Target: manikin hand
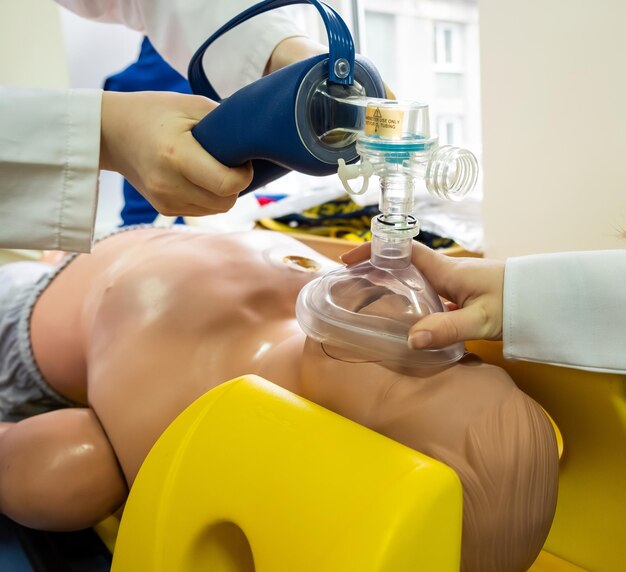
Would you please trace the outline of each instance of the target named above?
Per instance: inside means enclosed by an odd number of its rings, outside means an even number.
[[[413,325],[409,332],[409,346],[415,349],[438,348],[460,341],[476,339],[502,339],[504,263],[476,258],[454,258],[443,255],[419,243],[413,242],[412,262],[430,283],[438,294],[452,303],[447,306],[453,311],[430,314]],[[369,258],[371,245],[368,243],[360,246],[341,256],[343,262],[349,265],[360,262]]]
[[[234,168],[225,167],[204,150],[191,134],[191,128],[216,107],[216,103],[204,97],[166,92],[145,92],[123,93],[105,91],[102,102],[100,168],[120,172],[161,214],[197,216],[225,212],[233,206],[239,193],[251,183],[252,169],[250,164]]]

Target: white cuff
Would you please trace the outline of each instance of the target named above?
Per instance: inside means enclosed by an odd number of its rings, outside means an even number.
[[[40,90],[7,88],[0,92],[0,245],[11,248],[56,249],[75,251],[90,251],[96,207],[100,138],[101,94],[100,90]]]
[[[504,356],[509,359],[518,359],[594,371],[614,373],[626,373],[626,290],[623,286],[626,282],[626,250],[600,251],[536,255],[508,259],[505,267],[503,328]]]
[[[90,251],[93,236],[98,195],[98,185],[101,121],[101,110],[102,90],[71,90],[69,96],[69,106],[66,157],[66,167],[64,171],[63,190],[63,197],[59,221],[61,244],[60,250],[83,251]]]

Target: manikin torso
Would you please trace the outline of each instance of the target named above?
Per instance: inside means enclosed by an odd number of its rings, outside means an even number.
[[[556,447],[551,427],[537,404],[521,393],[503,370],[483,363],[471,355],[451,367],[401,373],[306,339],[295,320],[295,299],[304,284],[334,267],[334,263],[286,236],[261,231],[240,235],[211,235],[189,232],[144,229],[115,235],[98,244],[92,255],[78,257],[55,279],[36,304],[30,326],[35,358],[45,378],[58,392],[90,406],[97,414],[130,485],[151,446],[173,419],[195,399],[218,384],[243,374],[255,373],[343,415],[453,466],[464,486],[464,568],[468,570],[504,570],[495,558],[488,566],[489,550],[502,551],[497,545],[505,542],[500,535],[509,525],[518,545],[506,549],[520,571],[531,563],[549,530],[556,499],[557,461]],[[311,269],[284,260],[287,255],[304,256],[316,262]]]

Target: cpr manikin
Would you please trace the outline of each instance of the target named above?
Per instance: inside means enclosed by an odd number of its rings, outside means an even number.
[[[119,233],[97,244],[92,255],[77,257],[50,282],[33,307],[30,332],[35,360],[46,381],[64,397],[83,406],[44,413],[13,424],[2,424],[0,443],[0,507],[3,513],[30,527],[59,530],[90,526],[121,505],[146,455],[161,433],[192,401],[220,383],[245,373],[257,374],[349,418],[450,465],[460,476],[464,491],[462,560],[464,571],[518,571],[528,569],[544,543],[554,514],[557,490],[557,449],[552,427],[539,406],[517,388],[506,372],[468,355],[458,361],[435,367],[394,367],[361,358],[346,348],[320,343],[305,335],[296,321],[294,307],[301,288],[337,265],[287,236],[260,231],[239,235],[215,235],[164,229],[143,229]],[[338,300],[353,299],[352,311],[367,316],[401,320],[407,306],[403,296],[365,280],[344,283],[333,292]]]

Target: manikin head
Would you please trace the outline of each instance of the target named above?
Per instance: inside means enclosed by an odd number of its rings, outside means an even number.
[[[447,464],[455,470],[462,481],[464,496],[462,565],[463,571],[494,572],[526,570],[538,555],[549,532],[556,504],[558,476],[558,458],[555,435],[549,420],[539,405],[518,389],[504,370],[481,362],[477,357],[469,354],[456,363],[431,367],[395,365],[366,357],[366,353],[307,338],[303,348],[298,394]],[[354,313],[382,317],[410,324],[416,322],[411,302],[396,292],[360,278],[336,283],[334,290],[335,300]]]
[[[440,366],[408,366],[369,357],[367,351],[354,351],[331,340],[320,342],[310,337],[291,339],[285,344],[284,363],[296,355],[289,378],[297,381],[289,389],[323,406],[447,464],[456,471],[463,485],[464,497],[462,567],[465,572],[512,572],[526,570],[536,558],[547,537],[555,511],[558,480],[558,455],[555,434],[549,420],[539,405],[519,389],[504,369],[484,363],[469,353],[453,363],[446,359]],[[390,283],[375,283],[365,278],[343,274],[325,292],[332,298],[331,302],[360,318],[379,318],[392,321],[406,330],[421,317],[422,309]]]

